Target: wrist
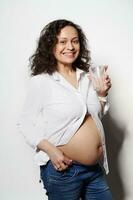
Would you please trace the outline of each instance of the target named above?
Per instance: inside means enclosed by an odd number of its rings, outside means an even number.
[[[106,103],[107,101],[107,96],[98,96],[99,101],[102,102]]]

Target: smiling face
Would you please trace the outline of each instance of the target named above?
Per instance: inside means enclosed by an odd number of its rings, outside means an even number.
[[[55,57],[57,60],[57,64],[58,66],[62,64],[65,65],[69,65],[71,66],[72,64],[77,58],[79,54],[80,50],[80,45],[78,36],[78,32],[77,31],[74,27],[70,26],[67,26],[62,29],[57,37],[58,40],[56,46],[55,44],[54,50],[53,52]]]

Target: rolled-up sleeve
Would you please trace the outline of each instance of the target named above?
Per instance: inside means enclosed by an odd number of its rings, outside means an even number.
[[[29,86],[28,90],[24,104],[23,108],[18,121],[17,123],[17,127],[19,131],[24,137],[26,141],[32,148],[36,149],[37,144],[43,139],[44,139],[44,130],[42,130],[38,123],[38,120],[37,120],[42,111],[43,107],[43,101],[41,87],[40,82],[36,77],[32,77],[29,82]]]

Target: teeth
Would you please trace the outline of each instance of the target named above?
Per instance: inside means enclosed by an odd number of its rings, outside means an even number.
[[[63,53],[66,55],[73,55],[73,53]]]

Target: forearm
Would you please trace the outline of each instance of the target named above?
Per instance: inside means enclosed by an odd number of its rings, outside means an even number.
[[[39,145],[38,143],[37,148],[38,152],[39,150],[43,151],[48,154],[49,153],[51,149],[55,148],[56,147],[47,140],[45,138],[43,141],[42,139],[40,143],[39,141]]]
[[[65,170],[68,166],[72,164],[72,160],[65,156],[62,151],[48,141],[44,139],[44,140],[41,141],[37,146],[38,150],[41,150],[48,154],[49,157],[55,168],[55,169],[60,171]]]

